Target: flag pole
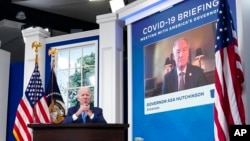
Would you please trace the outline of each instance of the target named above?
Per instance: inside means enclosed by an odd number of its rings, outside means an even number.
[[[41,43],[37,41],[34,41],[32,44],[32,49],[35,48],[35,54],[36,52],[35,61],[35,65],[38,65],[39,58],[38,57],[38,49],[42,47]],[[36,106],[34,106],[33,109],[33,123],[37,123],[36,118],[37,115],[36,110]],[[33,105],[36,105],[37,101],[37,90],[39,89],[35,89],[35,91],[34,95],[35,101],[34,100],[35,104]],[[37,88],[37,85],[34,87]],[[37,78],[34,79],[37,80]]]
[[[51,48],[50,50],[49,48],[48,55],[50,55],[52,59],[51,68],[51,74],[50,75],[52,76],[52,73],[54,73],[55,61],[55,56],[58,52],[59,51],[55,48]],[[49,106],[49,112],[51,113],[54,109],[55,101],[53,97],[53,93],[50,98],[51,98],[51,104]],[[51,83],[52,81],[51,85],[53,86],[54,82],[54,77],[52,77],[51,78]],[[54,92],[53,88],[52,86],[50,91],[53,92]]]

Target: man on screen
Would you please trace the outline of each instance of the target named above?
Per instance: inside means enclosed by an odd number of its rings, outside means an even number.
[[[200,67],[194,66],[188,63],[190,45],[187,39],[183,37],[181,37],[174,42],[173,51],[174,58],[175,62],[175,66],[171,71],[164,75],[163,79],[162,90],[162,94],[165,94],[173,92],[196,87],[206,85],[207,81],[203,71]]]

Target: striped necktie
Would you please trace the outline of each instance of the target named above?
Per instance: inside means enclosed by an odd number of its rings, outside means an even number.
[[[185,88],[185,84],[184,79],[185,74],[186,73],[182,72],[179,74],[180,78],[179,87],[179,91],[182,90],[186,89]]]

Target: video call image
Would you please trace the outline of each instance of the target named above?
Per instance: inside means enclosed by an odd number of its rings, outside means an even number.
[[[145,98],[148,98],[161,95],[168,94],[173,94],[183,90],[190,89],[214,83],[214,79],[215,59],[214,55],[215,35],[215,22],[212,22],[194,29],[189,30],[185,32],[169,37],[151,44],[144,47],[144,84]]]

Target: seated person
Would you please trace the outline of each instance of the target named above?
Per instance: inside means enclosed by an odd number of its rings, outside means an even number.
[[[103,115],[102,110],[101,108],[90,106],[91,97],[91,93],[89,88],[87,87],[82,87],[78,89],[77,99],[80,104],[69,108],[66,116],[62,124],[69,123],[107,123]]]
[[[175,67],[169,72],[164,75],[162,87],[162,94],[165,94],[177,91],[179,91],[196,87],[207,85],[207,81],[204,73],[202,69],[201,68],[188,63],[189,55],[190,45],[187,39],[183,37],[181,38],[180,38],[174,42],[173,51],[173,55],[175,62]]]

